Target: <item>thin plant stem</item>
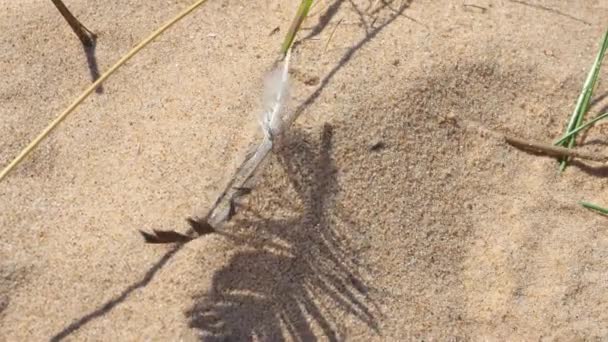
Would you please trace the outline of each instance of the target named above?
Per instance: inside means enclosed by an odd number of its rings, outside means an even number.
[[[301,25],[305,19],[308,13],[313,2],[313,0],[302,0],[294,18],[292,21],[290,28],[285,37],[283,43],[281,47],[281,59],[285,58],[288,51],[292,45],[296,35],[299,30]]]
[[[587,202],[582,201],[578,203],[580,204],[586,208],[594,211],[604,215],[608,215],[608,209],[604,208],[594,204]]]
[[[603,58],[608,47],[608,29],[604,35],[601,47],[597,55],[592,68],[591,68],[586,79],[567,127],[566,134],[572,133],[577,128],[581,125],[585,115],[588,110],[590,104],[590,100],[598,78]],[[572,134],[567,140],[561,144],[571,149],[574,145],[576,140],[576,134]],[[563,171],[567,164],[567,159],[563,159],[560,165],[560,170]]]
[[[93,46],[96,36],[93,32],[88,29],[79,21],[75,17],[64,4],[61,0],[51,0],[56,7],[71,27],[82,43],[84,45],[88,47]]]
[[[589,127],[595,123],[599,121],[608,117],[608,112],[601,115],[600,115],[581,126],[570,132],[552,144],[556,145],[560,145],[563,144],[566,140],[579,132]]]
[[[125,55],[86,89],[71,105],[47,126],[34,140],[30,142],[26,148],[22,150],[16,158],[1,171],[0,176],[0,182],[52,131],[71,113],[101,84],[130,59],[152,41],[169,28],[207,1],[208,0],[199,0],[184,10],[141,42]]]
[[[592,154],[574,149],[570,149],[563,147],[526,140],[511,136],[505,136],[506,142],[513,146],[527,150],[538,152],[556,157],[574,157],[603,163],[608,163],[608,156]]]

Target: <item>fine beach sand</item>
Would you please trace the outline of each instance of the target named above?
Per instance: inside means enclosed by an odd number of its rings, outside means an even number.
[[[346,340],[350,341],[463,340],[603,340],[608,338],[608,219],[578,206],[582,199],[608,207],[607,168],[580,160],[559,175],[555,159],[518,150],[502,142],[502,132],[548,143],[562,134],[607,25],[608,1],[593,0],[319,1],[301,30],[293,53],[290,109],[302,112],[280,149],[269,159],[255,189],[223,232],[197,239],[181,247],[145,244],[137,229],[187,229],[186,217],[204,214],[260,134],[258,124],[264,75],[270,68],[299,1],[211,0],[147,47],[92,95],[4,181],[0,182],[0,341],[139,341]],[[67,7],[98,36],[96,50],[87,57],[81,44],[49,0],[0,1],[0,164],[2,168],[91,82],[91,66],[103,72],[132,47],[189,4],[191,0],[107,1],[65,0]],[[608,155],[608,125],[601,123],[584,135],[582,150]],[[608,68],[600,78],[591,116],[608,111]]]

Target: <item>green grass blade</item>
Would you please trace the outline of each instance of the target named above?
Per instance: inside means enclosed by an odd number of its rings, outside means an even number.
[[[591,97],[599,76],[600,69],[605,53],[608,48],[608,29],[603,38],[602,45],[597,55],[592,68],[591,69],[583,86],[582,91],[578,99],[574,110],[567,127],[566,134],[567,135],[571,133],[580,126],[589,107]],[[562,143],[562,145],[571,148],[574,146],[576,138],[576,132]],[[564,171],[567,161],[565,158],[561,163],[560,170]]]
[[[608,215],[608,209],[604,208],[594,204],[587,202],[582,201],[578,203],[580,204],[586,208],[594,211],[604,215]]]
[[[568,133],[564,136],[555,142],[553,144],[557,146],[562,144],[569,138],[583,130],[588,128],[597,122],[608,117],[608,112],[603,114],[602,114],[593,119],[569,133]]]
[[[285,37],[281,49],[281,53],[283,59],[292,45],[296,35],[302,23],[308,14],[308,13],[313,2],[313,0],[302,0],[302,1],[294,18],[292,21],[290,28]]]

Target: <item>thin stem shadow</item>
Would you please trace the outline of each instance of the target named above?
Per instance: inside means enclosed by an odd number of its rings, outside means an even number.
[[[97,42],[97,36],[93,34],[91,44],[87,45],[83,44],[83,47],[85,54],[92,82],[95,82],[100,77],[100,73],[95,53]],[[104,90],[103,89],[103,85],[100,84],[94,91],[98,94],[102,94]]]
[[[305,36],[300,40],[308,40],[315,37],[321,33],[331,21],[336,14],[339,10],[344,0],[336,0],[331,4],[323,14],[319,16],[318,24],[313,27],[310,33]]]
[[[127,299],[130,294],[136,290],[147,286],[157,273],[185,244],[177,244],[168,251],[147,271],[142,279],[134,283],[128,287],[119,295],[108,301],[100,307],[76,320],[49,339],[53,342],[62,340],[92,321],[104,315],[109,312],[126,299]]]
[[[605,93],[595,96],[592,100],[589,105],[589,108],[592,109],[597,105],[599,105],[604,99],[608,98],[608,92],[605,92]],[[604,112],[601,108],[598,112],[602,113]]]

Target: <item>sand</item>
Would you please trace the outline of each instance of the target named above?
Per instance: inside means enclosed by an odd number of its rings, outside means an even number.
[[[581,208],[576,202],[585,200],[608,206],[607,167],[579,160],[560,175],[554,158],[524,152],[503,143],[502,132],[549,143],[562,133],[595,54],[608,17],[607,1],[504,0],[444,1],[360,1],[324,0],[314,7],[293,53],[290,110],[302,111],[285,142],[270,159],[254,190],[224,232],[197,239],[181,247],[144,244],[137,229],[187,229],[186,217],[204,214],[260,134],[257,122],[264,76],[271,65],[298,1],[210,1],[135,57],[61,125],[0,187],[0,341],[76,340],[135,341],[347,340],[352,341],[463,340],[603,340],[608,338],[608,231],[606,218]],[[103,72],[130,48],[186,6],[191,1],[65,1],[82,22],[99,36],[90,64],[81,45],[50,1],[0,1],[0,8],[0,165],[5,165],[91,82],[91,64]],[[606,154],[606,125],[600,123],[581,139],[585,151]],[[590,115],[608,110],[608,82],[600,81]]]

